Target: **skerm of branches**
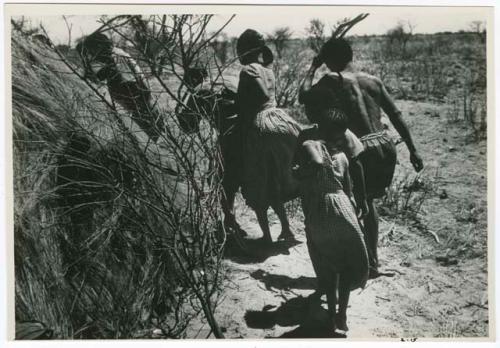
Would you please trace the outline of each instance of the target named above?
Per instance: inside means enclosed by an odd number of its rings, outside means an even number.
[[[172,105],[183,104],[184,95],[189,89],[184,80],[185,71],[196,65],[216,75],[221,74],[220,65],[213,73],[213,55],[206,52],[213,38],[224,29],[224,25],[212,35],[206,32],[212,16],[207,15],[165,16],[142,17],[132,16],[102,17],[100,31],[112,39],[113,45],[132,55],[146,73],[138,78],[145,79],[166,126],[157,143],[152,143],[133,121],[129,112],[118,107],[103,87],[86,78],[81,63],[72,61],[56,47],[38,47],[23,37],[18,39],[15,47],[16,57],[24,57],[28,63],[17,58],[13,67],[16,113],[19,173],[25,173],[35,157],[39,159],[37,172],[50,174],[39,178],[33,176],[29,186],[18,187],[18,192],[33,191],[32,198],[43,211],[23,210],[19,221],[30,220],[16,238],[30,237],[30,245],[23,244],[40,267],[33,273],[28,266],[18,269],[37,279],[42,275],[51,282],[37,281],[37,298],[26,304],[23,318],[44,317],[47,326],[58,328],[56,336],[62,338],[132,338],[141,328],[157,325],[167,337],[181,337],[193,314],[203,313],[215,337],[224,337],[214,315],[222,279],[222,251],[226,233],[220,226],[222,214],[219,204],[222,194],[221,179],[222,165],[217,136],[211,128],[191,135],[182,134]],[[90,195],[78,204],[88,207],[87,215],[90,228],[80,228],[86,235],[77,236],[68,221],[42,199],[54,192],[64,196],[68,191],[57,186],[96,187],[98,191],[111,192],[108,197],[97,200]],[[40,215],[53,216],[50,226],[52,232],[63,235],[68,248],[60,251],[57,242],[48,243],[35,238],[46,235],[36,229],[45,222],[37,220]],[[72,144],[70,134],[76,133],[85,145],[85,151],[61,151],[61,144]],[[18,279],[16,299],[26,299],[33,282]],[[48,180],[62,172],[57,163],[73,168],[74,176],[66,175],[63,181],[53,183]],[[26,159],[19,157],[26,152],[26,142],[33,141],[32,148],[43,148],[48,157],[37,156],[36,152]],[[64,254],[48,267],[45,257],[48,253]],[[54,278],[67,291],[54,293]],[[82,177],[84,167],[96,172],[88,177]],[[76,271],[62,280],[66,267]],[[45,179],[43,186],[30,184]],[[45,136],[48,130],[53,131],[50,139]],[[89,281],[86,275],[91,275],[97,281]],[[28,255],[18,248],[17,255]],[[208,114],[200,114],[199,118],[209,118]],[[41,126],[33,130],[34,121]],[[65,211],[76,209],[70,205]],[[46,246],[57,250],[46,251]]]

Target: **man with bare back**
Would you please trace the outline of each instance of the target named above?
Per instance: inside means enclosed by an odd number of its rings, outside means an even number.
[[[381,80],[374,76],[353,70],[352,62],[353,52],[348,42],[340,38],[332,38],[326,42],[318,56],[314,58],[310,69],[301,87],[299,98],[301,104],[308,104],[312,88],[326,88],[333,91],[334,99],[327,101],[332,106],[340,109],[348,116],[348,128],[360,139],[364,146],[364,151],[358,156],[364,168],[366,189],[369,212],[364,218],[365,231],[370,258],[370,277],[378,277],[378,256],[377,252],[378,236],[378,216],[373,199],[383,197],[386,189],[392,181],[396,162],[396,152],[395,145],[386,133],[381,118],[383,110],[396,130],[400,134],[410,153],[410,160],[417,173],[423,169],[423,163],[415,147],[408,128],[403,119],[401,113],[394,103]],[[331,70],[312,87],[312,83],[316,71],[324,63]]]

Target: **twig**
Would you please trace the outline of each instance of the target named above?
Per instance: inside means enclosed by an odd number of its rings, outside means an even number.
[[[428,229],[427,232],[429,232],[434,238],[437,243],[440,244],[440,241],[438,235],[433,231]]]
[[[400,271],[396,269],[386,269],[386,271],[391,272],[395,272],[401,275],[405,275],[405,273]]]

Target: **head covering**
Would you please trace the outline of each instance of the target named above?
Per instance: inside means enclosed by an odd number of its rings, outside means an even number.
[[[269,47],[266,46],[264,37],[256,31],[252,29],[247,29],[242,33],[238,39],[237,44],[237,51],[239,55],[243,55],[250,52],[254,51],[263,54],[264,65],[268,65],[272,63],[274,59],[273,54]]]

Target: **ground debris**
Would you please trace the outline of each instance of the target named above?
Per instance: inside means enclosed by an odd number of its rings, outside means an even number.
[[[458,264],[458,260],[453,258],[449,258],[448,256],[438,256],[434,259],[438,262],[443,266],[449,266],[456,265]]]

